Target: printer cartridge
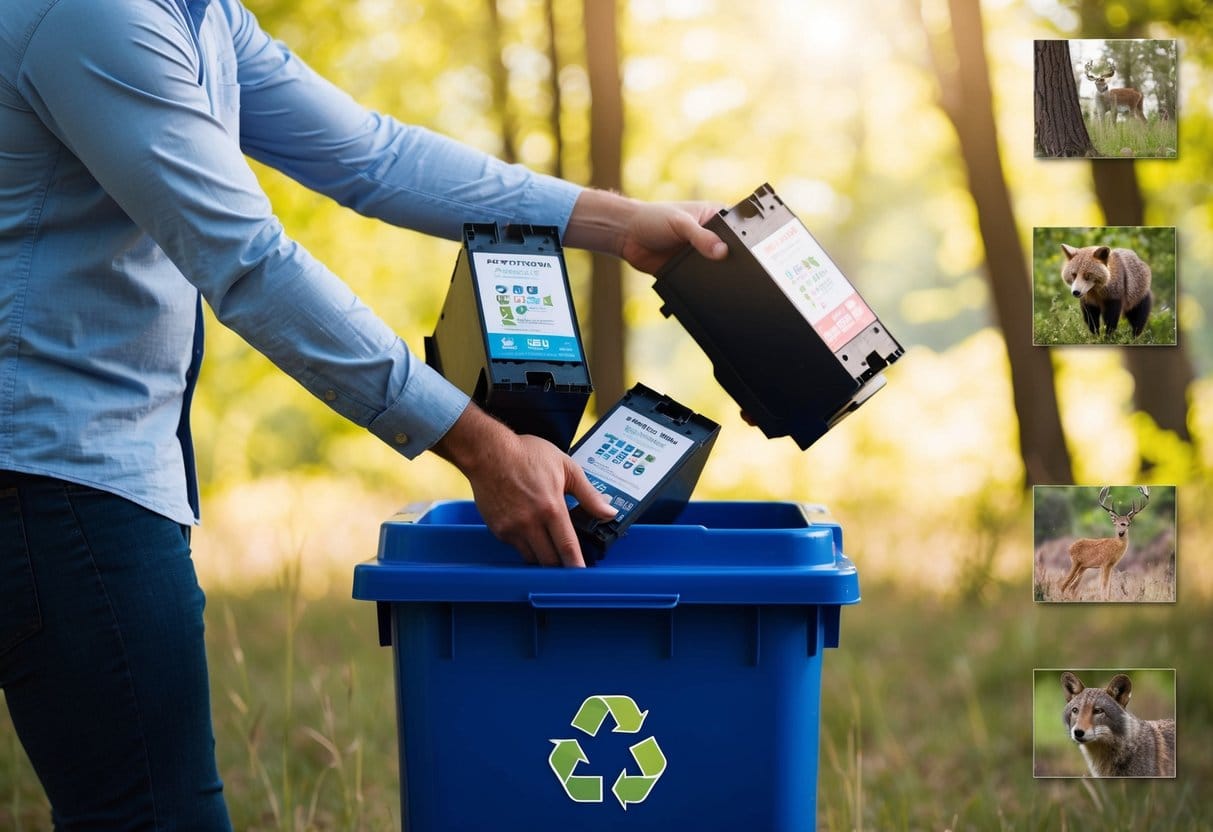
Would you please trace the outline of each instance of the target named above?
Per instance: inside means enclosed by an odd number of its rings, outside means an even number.
[[[593,487],[609,497],[618,514],[607,522],[592,517],[578,504],[570,512],[587,565],[602,558],[607,548],[634,522],[667,523],[676,519],[688,502],[720,429],[718,424],[638,383],[571,449],[570,456],[582,467]]]
[[[654,288],[663,300],[662,314],[675,317],[711,359],[716,378],[746,414],[768,437],[791,436],[804,450],[884,385],[883,370],[905,352],[822,248],[766,183],[744,200],[704,224],[727,243],[730,255],[722,261],[711,261],[688,247],[658,271]]]
[[[491,223],[464,225],[464,243],[456,262],[444,306],[432,336],[425,338],[425,361],[471,397],[478,405],[519,433],[541,436],[567,452],[592,389],[556,226],[513,225],[502,229]]]

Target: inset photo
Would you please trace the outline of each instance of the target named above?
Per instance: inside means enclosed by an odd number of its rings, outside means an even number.
[[[1034,524],[1033,591],[1035,602],[1086,602],[1173,603],[1176,599],[1176,486],[1106,485],[1102,486],[1033,486]]]
[[[1176,40],[1119,39],[1035,40],[1034,92],[1035,154],[1037,158],[1111,158],[1178,159],[1178,45]]]
[[[1038,227],[1033,230],[1033,306],[1032,339],[1036,346],[1107,345],[1136,346],[1175,346],[1178,342],[1177,311],[1176,228],[1161,226],[1112,226],[1108,227]]]
[[[1033,670],[1033,777],[1127,777],[1172,778],[1176,776],[1176,670],[1161,668],[1115,669],[1075,669],[1059,668]]]

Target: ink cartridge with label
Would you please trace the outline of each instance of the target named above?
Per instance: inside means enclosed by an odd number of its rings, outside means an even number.
[[[425,339],[426,361],[488,412],[519,433],[541,436],[567,452],[592,391],[557,228],[552,226],[510,225],[503,230],[493,223],[464,225],[464,247],[459,253],[444,306],[433,335]]]
[[[709,260],[688,247],[658,271],[654,288],[663,300],[662,314],[676,318],[713,362],[715,377],[746,414],[769,438],[790,435],[804,450],[884,385],[883,370],[905,352],[828,255],[766,183],[747,198],[704,224],[728,243],[729,255],[722,261]]]
[[[570,450],[570,456],[582,467],[593,487],[609,497],[618,515],[606,522],[593,518],[578,504],[570,512],[587,565],[602,558],[607,548],[634,522],[667,523],[675,520],[688,503],[720,428],[718,424],[638,383]]]

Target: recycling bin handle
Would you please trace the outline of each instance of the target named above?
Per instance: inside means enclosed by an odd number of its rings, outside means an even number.
[[[633,594],[611,593],[529,593],[529,601],[535,609],[673,609],[679,602],[680,598],[679,594]]]

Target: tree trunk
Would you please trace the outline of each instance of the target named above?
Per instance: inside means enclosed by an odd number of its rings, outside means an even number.
[[[621,187],[623,108],[616,28],[617,6],[615,0],[584,0],[583,11],[586,36],[586,56],[591,95],[590,132],[591,186],[599,189],[619,191]],[[603,413],[622,396],[624,391],[624,368],[622,266],[618,258],[594,253],[591,266],[590,360],[598,412]]]
[[[560,65],[558,45],[558,33],[555,10],[555,0],[545,0],[545,18],[548,40],[548,56],[551,68],[549,79],[552,105],[549,116],[549,127],[553,143],[553,153],[552,174],[559,178],[564,178],[564,144],[561,124],[562,106],[562,99],[560,83]]]
[[[1141,347],[1124,349],[1124,361],[1134,379],[1133,401],[1136,408],[1148,414],[1160,428],[1173,432],[1184,441],[1190,441],[1187,419],[1187,391],[1194,378],[1193,367],[1181,340],[1176,347]],[[1099,160],[1091,162],[1096,193],[1108,225],[1144,226],[1144,201],[1133,160]],[[1142,460],[1143,468],[1149,467],[1147,461]]]
[[[492,40],[492,52],[490,64],[491,86],[494,107],[500,117],[502,145],[500,155],[503,160],[512,163],[518,160],[514,140],[515,129],[508,94],[509,74],[503,58],[505,46],[497,0],[487,0],[487,8],[490,24],[490,33]]]
[[[1083,119],[1072,67],[1068,42],[1063,40],[1037,40],[1034,45],[1035,57],[1034,86],[1034,111],[1036,134],[1036,155],[1043,157],[1080,157],[1091,156],[1095,153]],[[954,26],[956,3],[952,2]],[[980,19],[980,10],[975,13]]]
[[[940,81],[943,108],[955,127],[978,216],[979,226],[986,253],[986,266],[998,322],[1006,344],[1011,371],[1014,405],[1019,424],[1019,444],[1028,484],[1065,484],[1074,480],[1058,410],[1050,352],[1032,347],[1030,339],[1031,304],[1030,277],[1001,163],[993,113],[980,4],[965,0],[949,0],[952,45],[956,58],[955,69],[945,69],[952,62],[941,60],[932,47],[930,54]],[[929,43],[931,37],[924,23]]]
[[[1111,88],[1124,88],[1141,89],[1138,57],[1140,52],[1140,47],[1137,41],[1126,39],[1114,39],[1107,42],[1106,49],[1115,65],[1115,75]]]

